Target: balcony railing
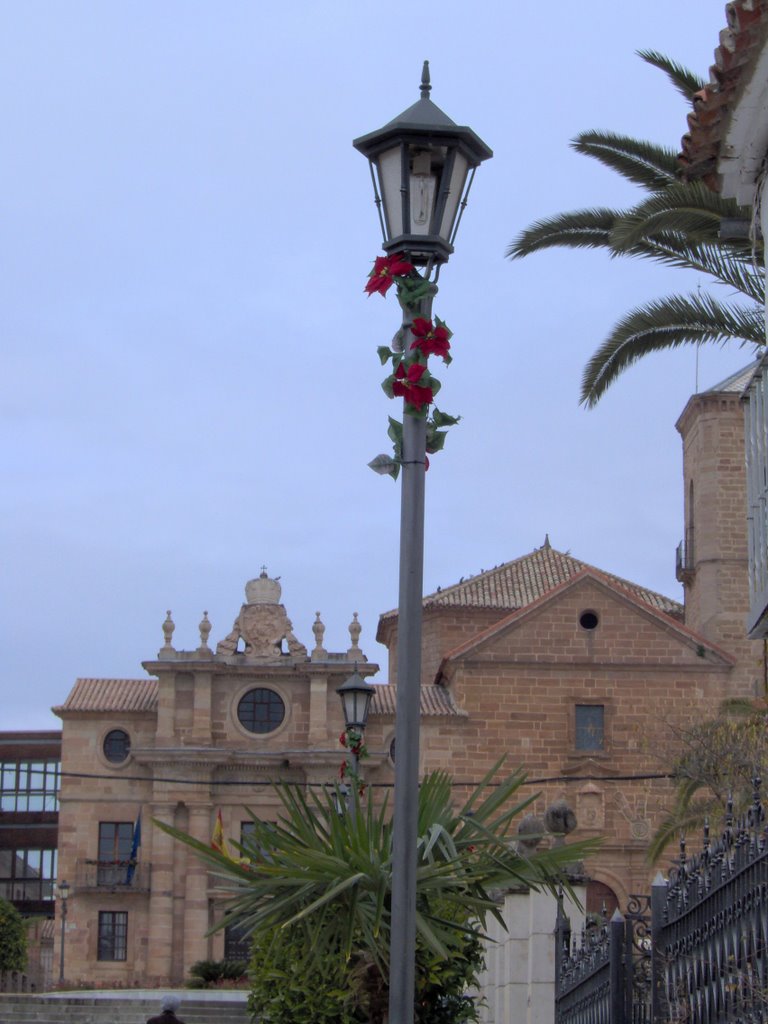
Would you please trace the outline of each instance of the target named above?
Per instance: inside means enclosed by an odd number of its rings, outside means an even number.
[[[150,888],[151,865],[140,860],[104,861],[86,859],[78,862],[76,883],[79,891],[107,891],[124,893],[129,892],[148,892]]]
[[[694,529],[691,527],[685,531],[685,538],[681,541],[676,550],[676,577],[679,582],[686,583],[690,582],[693,577],[695,571],[694,552]]]

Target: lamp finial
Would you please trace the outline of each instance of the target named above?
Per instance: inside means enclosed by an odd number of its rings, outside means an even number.
[[[429,95],[431,90],[429,67],[429,60],[424,60],[423,65],[420,90],[422,99],[429,99]]]

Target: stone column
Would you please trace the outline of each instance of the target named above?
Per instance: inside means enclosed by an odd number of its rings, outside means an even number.
[[[152,838],[151,855],[151,891],[149,900],[147,957],[148,965],[147,982],[149,986],[168,984],[171,978],[172,952],[174,942],[173,923],[174,849],[175,841],[163,831],[153,827],[151,833]],[[151,817],[173,826],[175,803],[154,803],[151,809]]]
[[[184,927],[184,975],[195,961],[209,959],[210,941],[206,934],[209,927],[208,890],[208,866],[192,851],[188,851],[185,882]],[[189,806],[189,834],[194,838],[206,844],[210,842],[212,830],[210,803]]]

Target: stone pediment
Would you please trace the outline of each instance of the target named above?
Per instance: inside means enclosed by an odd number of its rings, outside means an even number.
[[[551,590],[533,603],[512,613],[447,653],[440,667],[442,673],[459,662],[484,661],[528,660],[539,664],[585,660],[629,666],[645,663],[649,654],[655,658],[654,664],[686,665],[699,669],[730,668],[734,661],[729,654],[597,571],[588,569]],[[603,613],[616,621],[622,618],[622,632],[616,631],[614,640],[600,628],[581,628],[578,621],[585,608],[598,624]],[[542,644],[537,634],[537,623],[546,622],[548,641]],[[645,643],[633,650],[632,639],[643,634]]]

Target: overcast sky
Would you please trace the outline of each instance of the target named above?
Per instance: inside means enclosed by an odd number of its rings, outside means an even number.
[[[57,728],[49,707],[63,701],[77,676],[139,677],[162,643],[161,622],[172,608],[177,648],[195,648],[202,611],[209,610],[213,644],[228,632],[243,600],[243,586],[262,566],[282,578],[283,599],[299,639],[311,647],[314,612],[321,610],[329,650],[346,650],[351,612],[360,612],[362,649],[385,666],[375,636],[378,614],[397,605],[399,485],[371,473],[366,462],[389,447],[386,416],[400,412],[383,394],[376,346],[388,343],[399,323],[395,296],[365,298],[362,285],[381,244],[367,166],[350,141],[381,126],[417,99],[422,60],[430,59],[434,101],[459,124],[469,124],[496,153],[479,171],[451,261],[442,273],[435,310],[454,331],[452,366],[442,372],[441,408],[464,417],[427,474],[426,592],[527,553],[549,537],[557,549],[679,599],[673,553],[682,533],[681,449],[674,423],[696,385],[695,351],[655,356],[626,374],[593,412],[577,404],[583,363],[624,310],[655,296],[697,288],[697,277],[597,254],[552,251],[511,265],[503,254],[514,235],[535,218],[583,206],[630,203],[634,189],[567,147],[580,129],[613,129],[677,146],[686,126],[686,104],[659,73],[633,55],[637,48],[657,48],[706,75],[725,19],[723,0],[553,1],[544,10],[508,0],[420,5],[297,2],[0,0],[2,410],[2,543],[3,728]],[[698,383],[707,388],[749,360],[749,352],[701,350]]]

